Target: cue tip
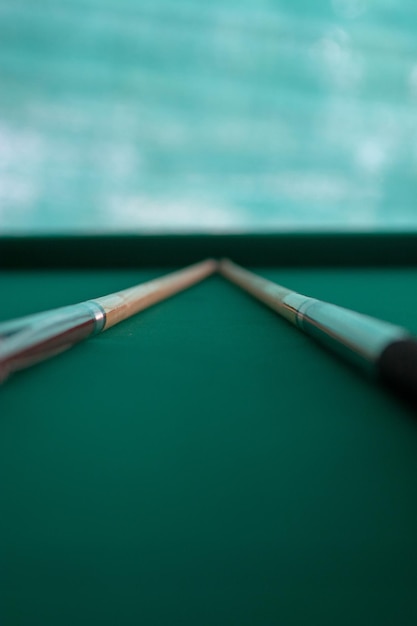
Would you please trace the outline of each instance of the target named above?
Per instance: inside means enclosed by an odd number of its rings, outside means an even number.
[[[207,267],[210,271],[208,275],[218,273],[220,270],[220,262],[216,259],[212,258],[208,258],[201,262],[202,265]]]
[[[207,258],[205,262],[213,267],[213,269],[217,270],[219,266],[219,262],[217,259],[211,258]]]
[[[230,259],[226,257],[222,258],[218,261],[218,271],[221,275],[225,276],[228,268],[235,266],[234,262]]]

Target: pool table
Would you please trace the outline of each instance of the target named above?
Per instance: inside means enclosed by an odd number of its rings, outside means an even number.
[[[13,375],[0,389],[0,625],[5,626],[138,626],[384,626],[417,624],[417,423],[413,407],[367,379],[219,275],[212,278],[35,367]],[[416,234],[290,233],[274,235],[3,237],[0,241],[1,321],[95,297],[145,281],[208,256],[225,256],[299,292],[400,324],[417,334],[417,238]]]

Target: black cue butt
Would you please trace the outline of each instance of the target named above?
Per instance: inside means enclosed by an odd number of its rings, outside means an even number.
[[[399,393],[414,401],[417,401],[417,341],[411,338],[396,341],[387,346],[381,355],[378,360],[378,370],[380,379],[382,383],[389,386]]]

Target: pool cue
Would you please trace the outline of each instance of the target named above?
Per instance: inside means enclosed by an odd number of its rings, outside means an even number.
[[[406,329],[335,305],[302,295],[244,269],[227,259],[220,261],[219,269],[220,273],[274,310],[298,328],[377,379],[413,400],[417,399],[417,341]]]
[[[216,271],[217,263],[210,259],[164,276],[112,294],[83,302],[5,322],[0,324],[0,382],[4,381],[13,371],[23,369],[57,354],[71,347],[72,345],[99,333],[143,310],[201,281]]]

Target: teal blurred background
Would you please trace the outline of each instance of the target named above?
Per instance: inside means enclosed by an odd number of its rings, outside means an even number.
[[[198,0],[42,0],[0,0],[0,233],[77,232],[192,232],[316,230],[417,230],[417,2],[413,0],[214,0],[206,4]]]

